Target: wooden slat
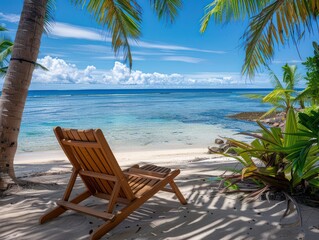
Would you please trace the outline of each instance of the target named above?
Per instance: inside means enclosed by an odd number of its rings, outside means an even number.
[[[72,150],[74,155],[82,168],[86,170],[92,170],[91,166],[90,165],[89,159],[86,159],[86,157],[83,152],[85,152],[85,148],[84,147],[82,152],[82,148],[76,147],[72,147]],[[97,181],[100,181],[97,179],[85,177],[87,178],[83,179],[83,180],[89,189],[94,189],[93,192],[93,193],[99,190],[100,190],[99,185]],[[67,139],[76,140],[81,140],[81,139],[78,134],[78,131],[73,129],[74,130],[66,130],[65,133],[67,137],[66,136]]]
[[[131,189],[123,173],[108,144],[101,130],[100,129],[96,129],[94,133],[95,136],[98,141],[101,145],[101,151],[107,160],[114,173],[118,178],[121,184],[121,189],[120,195],[121,197],[125,197],[130,200],[134,199],[135,198]],[[122,192],[125,194],[121,194]]]
[[[138,174],[146,175],[154,177],[162,178],[166,176],[167,174],[168,173],[163,173],[154,171],[150,171],[139,168],[132,168],[128,169],[128,171],[129,173]]]
[[[170,185],[175,194],[181,203],[185,205],[186,203],[187,205],[187,201],[186,200],[173,180],[169,182]],[[180,171],[179,169],[174,171],[177,172],[179,175]]]
[[[75,148],[82,154],[81,158],[83,163],[85,163],[85,170],[96,172],[103,172],[104,169],[100,169],[96,164],[95,160],[94,159],[95,155],[91,155],[92,153],[91,149],[87,148]],[[110,194],[112,192],[113,184],[106,181],[104,183],[102,180],[98,179],[94,179],[95,185],[96,190],[102,192],[106,192]],[[88,141],[85,131],[74,131],[72,133],[76,138],[76,140],[84,141]],[[86,132],[90,132],[88,131],[86,131]]]
[[[63,145],[70,145],[76,147],[81,147],[96,148],[100,148],[100,145],[96,142],[90,142],[82,141],[72,140],[62,139],[61,141]]]
[[[149,190],[161,179],[150,179],[147,181],[142,181],[138,182],[134,185],[132,185],[133,191],[135,195],[140,195]],[[161,167],[154,165],[144,165],[139,169],[150,172],[155,172],[165,174],[165,176],[171,171],[169,168]]]
[[[79,173],[80,175],[85,176],[96,178],[97,178],[109,181],[116,182],[117,180],[117,178],[116,177],[112,175],[108,175],[103,173],[96,173],[96,172],[80,170]]]
[[[86,148],[85,150],[86,158],[89,159],[92,169],[92,171],[99,173],[106,173],[109,175],[114,175],[112,171],[111,172],[107,163],[104,158],[103,164],[100,159],[97,155],[95,150],[94,149]],[[114,186],[114,182],[110,181],[105,181],[99,180],[101,181],[97,181],[100,189],[105,189],[102,192],[110,194],[112,193]],[[97,141],[97,140],[94,136],[94,131],[87,131],[83,130],[85,131],[78,131],[80,139],[83,141]]]
[[[142,195],[131,203],[131,204],[119,211],[116,217],[113,221],[108,221],[100,226],[100,227],[93,232],[91,236],[91,239],[99,239],[109,231],[121,222],[134,211],[138,208],[150,198],[153,196],[166,185],[175,178],[178,174],[177,172],[173,171],[162,181],[160,181],[149,191]]]
[[[160,177],[148,175],[140,173],[128,172],[124,172],[125,175],[130,176],[136,177],[138,178],[142,178],[156,180],[161,180],[165,178],[161,177]]]
[[[74,211],[80,212],[106,220],[111,220],[113,219],[115,215],[113,214],[108,213],[99,211],[88,207],[82,206],[78,204],[75,204],[68,202],[60,200],[56,202],[58,205]]]

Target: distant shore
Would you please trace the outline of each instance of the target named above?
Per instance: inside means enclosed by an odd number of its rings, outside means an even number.
[[[285,121],[286,117],[285,116],[285,112],[276,112],[272,113],[261,119],[261,117],[266,113],[264,112],[241,112],[227,117],[238,120],[249,121],[254,121],[254,122],[258,121],[271,127],[279,127],[282,129],[286,128],[285,127]]]
[[[265,113],[266,112],[242,112],[235,114],[227,116],[230,118],[239,120],[256,121],[260,119]],[[275,118],[277,113],[273,113],[269,115],[268,114],[267,118]]]

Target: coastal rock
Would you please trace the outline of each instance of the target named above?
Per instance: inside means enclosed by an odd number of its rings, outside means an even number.
[[[209,147],[208,148],[208,153],[211,154],[216,153],[220,153],[219,147],[211,146]]]
[[[230,146],[228,145],[230,144],[221,144],[219,147],[220,152],[224,152],[227,151]]]
[[[266,116],[265,118],[261,119],[260,118],[261,116],[265,114],[265,112],[242,112],[228,117],[236,119],[238,120],[259,121],[263,123],[272,127],[279,127],[283,130],[285,126],[286,117],[286,113],[284,112],[274,112]],[[299,110],[297,109],[296,109],[297,111]]]
[[[273,125],[273,127],[279,127],[280,125],[280,123],[279,122],[275,122]]]
[[[215,144],[224,144],[224,141],[222,139],[218,138],[215,139]]]

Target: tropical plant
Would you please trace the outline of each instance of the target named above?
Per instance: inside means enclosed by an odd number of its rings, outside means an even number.
[[[268,192],[282,192],[288,199],[287,211],[290,204],[294,202],[299,212],[297,202],[295,198],[299,194],[312,193],[319,190],[319,168],[318,164],[319,160],[319,144],[319,111],[313,111],[309,114],[299,113],[299,124],[298,126],[294,110],[290,108],[287,115],[285,133],[279,128],[272,127],[268,129],[258,122],[261,129],[261,134],[251,133],[241,133],[254,138],[250,144],[232,139],[228,139],[234,147],[234,149],[239,156],[226,155],[239,161],[243,166],[242,170],[237,170],[235,174],[229,176],[225,176],[225,179],[228,184],[224,190],[227,191],[240,182],[252,179],[258,185],[246,197],[246,199],[253,200]],[[300,222],[301,216],[299,211]]]
[[[9,58],[12,52],[13,47],[13,43],[10,39],[6,38],[2,38],[0,41],[0,77],[5,75],[7,72],[9,62]],[[39,68],[43,70],[48,71],[48,69],[42,65],[36,62],[35,65],[36,68]],[[2,31],[7,31],[7,29],[3,27],[1,27],[0,29],[0,33]]]
[[[13,44],[10,40],[6,38],[2,38],[0,41],[0,76],[5,74],[7,69],[8,59],[7,59],[10,54],[11,54],[12,50]],[[7,29],[3,27],[0,27],[0,32],[7,31]]]
[[[296,45],[301,38],[305,36],[305,33],[313,34],[313,23],[317,21],[319,9],[319,0],[265,0],[215,0],[206,6],[205,10],[205,14],[202,19],[201,32],[205,31],[212,16],[217,23],[226,23],[232,21],[248,19],[249,25],[243,35],[243,43],[245,51],[245,61],[242,68],[242,73],[247,74],[252,78],[256,70],[259,70],[262,66],[267,64],[274,57],[274,44],[287,44],[290,40]]]
[[[40,41],[45,25],[51,18],[54,7],[53,0],[24,0],[24,3],[16,36],[13,47],[11,60],[7,72],[2,91],[0,106],[0,190],[5,190],[12,180],[16,180],[14,170],[13,162],[17,147],[17,141],[20,128],[23,111],[28,91],[40,46]],[[128,60],[131,67],[132,65],[132,56],[129,43],[129,39],[138,40],[140,34],[141,12],[141,8],[137,1],[125,0],[70,0],[76,6],[85,7],[87,11],[91,13],[99,24],[111,32],[112,36],[112,46],[116,54],[122,49],[124,58]],[[179,8],[181,7],[181,0],[151,0],[150,3],[157,13],[159,18],[167,17],[169,20],[173,21]]]
[[[261,119],[276,111],[283,111],[287,114],[288,110],[294,106],[298,101],[302,109],[304,106],[304,102],[302,97],[298,95],[298,91],[295,90],[295,86],[299,81],[302,77],[297,72],[297,65],[290,65],[286,64],[282,67],[283,73],[283,78],[282,83],[279,79],[274,72],[269,69],[269,75],[274,84],[274,90],[268,94],[264,96],[259,94],[247,94],[246,97],[261,99],[263,103],[269,103],[274,106],[268,111],[260,117]]]
[[[307,71],[305,79],[307,80],[306,87],[306,89],[299,95],[304,98],[310,99],[312,105],[319,105],[319,47],[317,43],[313,41],[314,52],[314,56],[312,57],[308,57],[304,63],[302,64],[306,66]]]

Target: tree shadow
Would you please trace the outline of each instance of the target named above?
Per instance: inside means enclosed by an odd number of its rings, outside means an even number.
[[[102,239],[319,239],[319,210],[305,206],[301,207],[304,220],[304,227],[282,227],[278,224],[286,206],[285,201],[258,201],[251,203],[240,202],[238,194],[225,195],[218,192],[218,182],[210,181],[212,176],[216,176],[224,171],[219,169],[231,168],[235,165],[226,161],[205,160],[185,163],[171,163],[169,166],[181,168],[181,174],[175,181],[188,201],[188,205],[181,205],[173,194],[165,192],[158,193],[114,229],[105,235]],[[38,225],[38,220],[44,211],[55,206],[55,201],[61,197],[66,186],[69,174],[60,174],[62,175],[38,176],[33,177],[33,181],[39,181],[45,183],[58,183],[49,188],[45,185],[40,185],[36,188],[23,190],[14,194],[0,199],[0,224],[1,228],[0,239],[87,239],[92,231],[102,224],[102,220],[70,211],[43,225]],[[105,205],[101,200],[93,198],[83,204],[105,210]],[[79,180],[75,186],[75,194],[79,193],[83,187]],[[296,215],[294,214],[286,221],[293,222]]]

